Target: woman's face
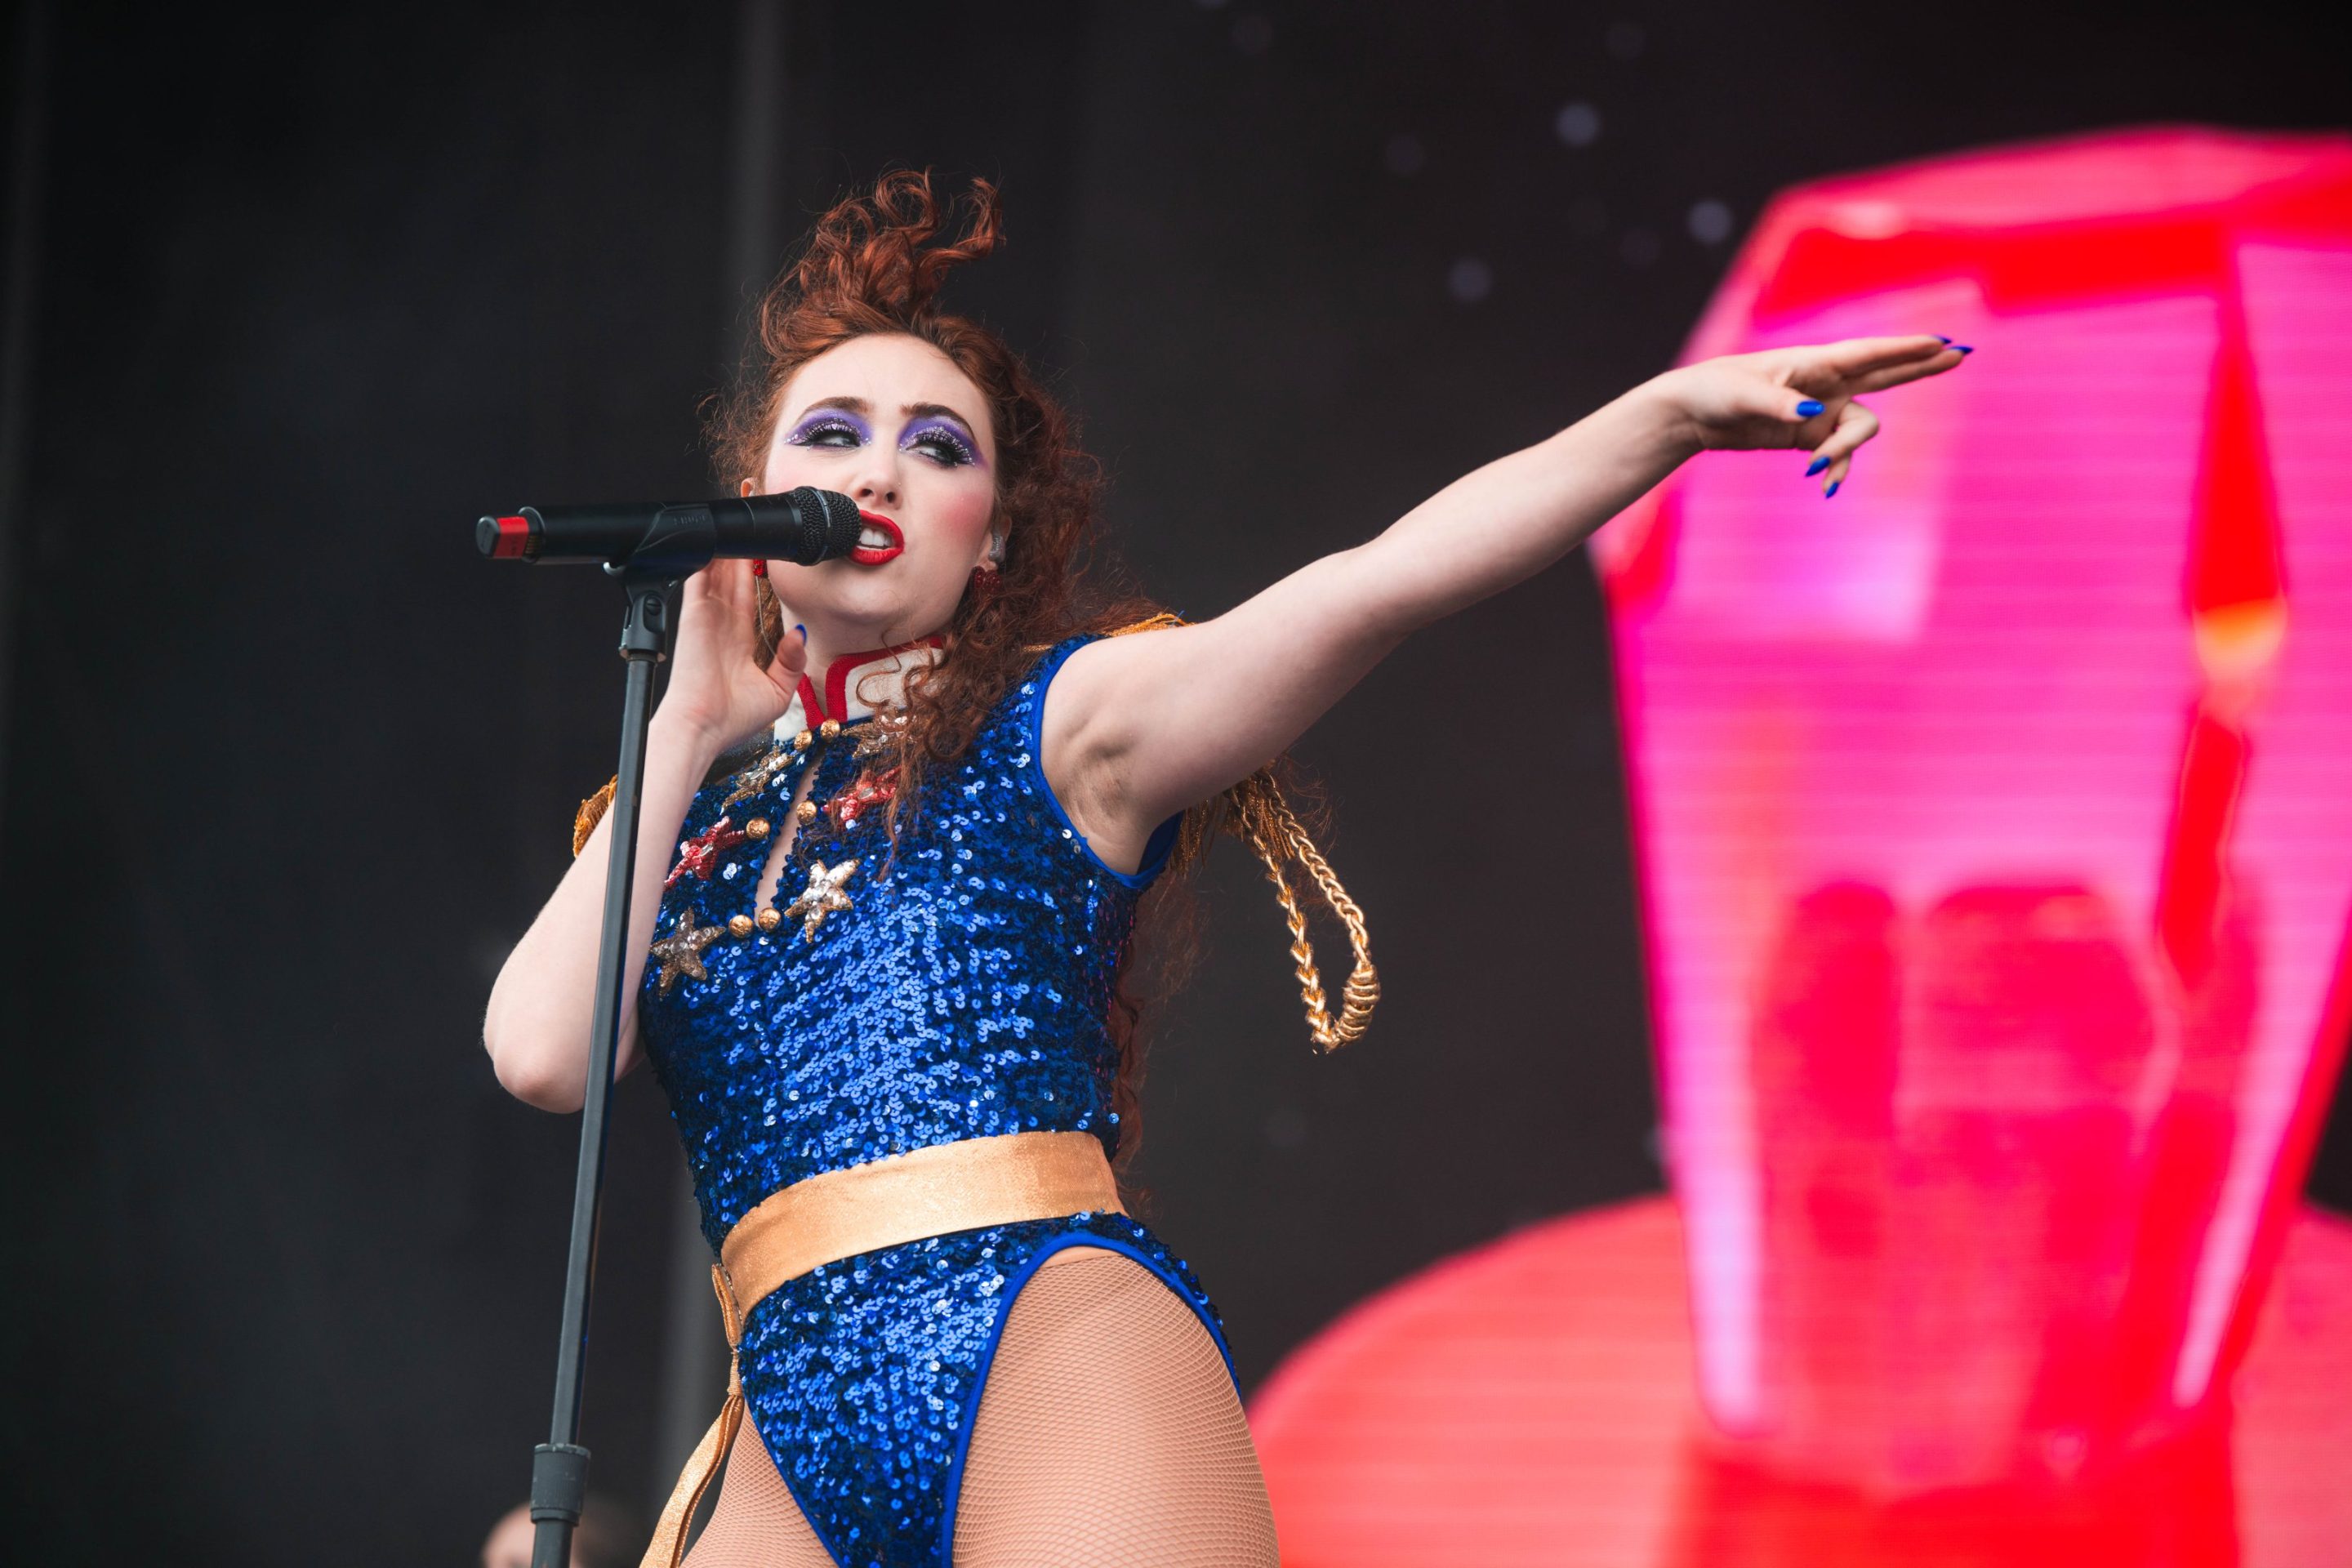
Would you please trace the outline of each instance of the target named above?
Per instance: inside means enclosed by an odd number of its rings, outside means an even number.
[[[869,519],[857,556],[809,566],[771,562],[770,581],[784,608],[786,624],[805,623],[815,656],[822,658],[901,643],[936,631],[948,622],[989,545],[989,525],[994,511],[996,455],[985,401],[974,384],[937,348],[910,335],[869,333],[841,343],[803,365],[786,384],[761,482],[766,494],[808,485],[849,494]]]

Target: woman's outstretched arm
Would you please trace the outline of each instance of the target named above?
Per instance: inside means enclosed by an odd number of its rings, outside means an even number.
[[[1955,368],[1966,352],[1927,336],[1858,340],[1717,359],[1669,372],[1639,386],[1547,440],[1494,461],[1446,487],[1365,544],[1318,560],[1211,622],[1092,644],[1075,654],[1052,687],[1044,723],[1046,773],[1081,830],[1111,864],[1133,865],[1153,825],[1237,781],[1285,749],[1410,632],[1521,581],[1550,564],[1703,448],[1811,449],[1825,494],[1844,479],[1854,450],[1877,432],[1877,420],[1853,398]]]

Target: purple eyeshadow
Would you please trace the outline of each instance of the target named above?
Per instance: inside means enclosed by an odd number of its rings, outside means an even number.
[[[967,428],[958,420],[935,416],[912,423],[901,436],[900,447],[903,451],[927,437],[944,437],[950,445],[959,451],[964,462],[972,466],[983,466],[979,446]]]
[[[805,445],[813,435],[829,429],[844,429],[855,434],[861,447],[872,439],[870,428],[864,420],[853,413],[837,407],[825,407],[811,411],[798,423],[788,439],[793,444]]]

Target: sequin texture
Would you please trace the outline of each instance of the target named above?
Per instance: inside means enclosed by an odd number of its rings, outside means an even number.
[[[859,861],[850,903],[809,930],[797,919],[711,943],[665,989],[652,965],[638,1003],[642,1034],[688,1150],[706,1236],[715,1250],[740,1217],[770,1194],[805,1177],[938,1143],[1024,1131],[1087,1131],[1116,1150],[1115,1048],[1107,1026],[1113,980],[1140,894],[1164,855],[1164,832],[1133,876],[1102,867],[1051,796],[1037,752],[1044,691],[1076,641],[1057,646],[1002,701],[960,760],[932,768],[900,811],[895,845],[878,810],[815,816],[794,836],[773,902],[784,903],[808,884],[812,867]],[[1120,1215],[1092,1215],[959,1233],[845,1259],[791,1281],[751,1310],[740,1348],[743,1385],[756,1426],[816,1531],[843,1564],[944,1563],[960,1449],[1010,1297],[1034,1263],[1064,1244],[1108,1245],[1135,1256],[1191,1303],[1223,1345],[1218,1315],[1185,1267],[1145,1227]],[[718,845],[709,876],[679,876],[665,895],[655,930],[657,943],[751,914],[771,843],[709,833],[722,815],[790,820],[795,791],[814,769],[808,798],[821,806],[859,782],[858,723],[805,750],[783,741],[708,785],[690,805],[680,839]]]

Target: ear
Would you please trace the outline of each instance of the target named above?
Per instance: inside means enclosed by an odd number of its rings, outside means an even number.
[[[744,498],[750,498],[753,493],[753,481],[751,478],[747,477],[740,480],[739,494]]]

